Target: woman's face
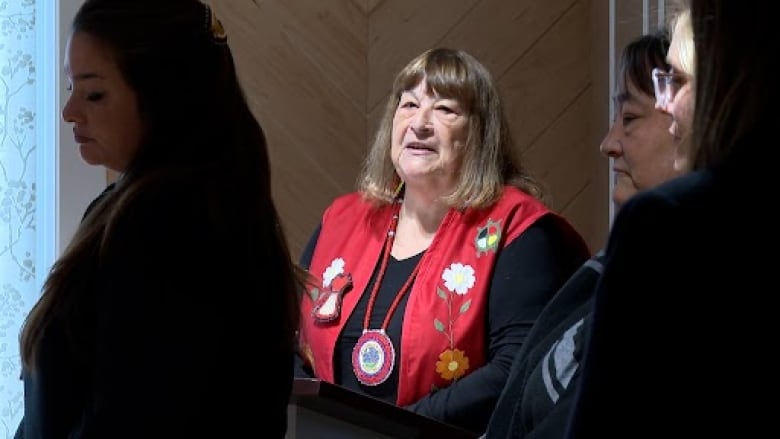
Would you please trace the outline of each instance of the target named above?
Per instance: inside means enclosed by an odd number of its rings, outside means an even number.
[[[672,99],[659,109],[672,115],[672,123],[669,129],[677,145],[677,150],[674,167],[680,171],[687,171],[689,167],[689,156],[691,145],[691,131],[693,120],[695,97],[694,83],[690,74],[683,70],[681,59],[681,32],[674,32],[668,54],[667,59],[673,70],[676,91]]]
[[[673,136],[668,132],[672,119],[670,115],[655,108],[655,97],[646,94],[636,87],[627,77],[624,83],[620,84],[616,98],[616,113],[615,120],[600,146],[601,153],[613,159],[614,182],[613,200],[618,208],[639,191],[654,187],[678,175],[673,166],[676,153],[676,147]]]
[[[80,155],[86,163],[93,165],[101,165],[118,172],[124,172],[139,148],[143,130],[136,94],[125,81],[117,65],[106,48],[88,34],[77,32],[70,37],[67,43],[65,58],[65,72],[68,77],[70,94],[62,112],[63,121],[73,124],[74,138],[79,147]]]
[[[460,166],[460,158],[468,136],[468,116],[460,103],[453,99],[446,99],[426,92],[426,84],[424,80],[412,89],[402,93],[393,120],[391,157],[397,173],[407,186],[421,186],[439,193],[445,193],[454,188]]]

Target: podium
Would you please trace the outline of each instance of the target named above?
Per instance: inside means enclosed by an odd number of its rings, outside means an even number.
[[[346,439],[425,438],[476,439],[479,435],[468,431],[412,412],[381,400],[317,379],[295,378],[288,408],[288,431],[285,439]]]

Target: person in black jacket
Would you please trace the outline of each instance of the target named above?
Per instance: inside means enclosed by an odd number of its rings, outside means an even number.
[[[71,93],[61,115],[71,125],[83,160],[119,172],[119,179],[91,204],[68,247],[55,263],[45,283],[41,297],[25,321],[20,337],[25,395],[24,417],[16,436],[22,438],[278,437],[285,437],[287,405],[291,390],[294,335],[297,325],[297,293],[303,279],[292,262],[271,194],[270,169],[264,132],[250,110],[239,83],[224,29],[209,7],[196,0],[86,0],[75,15],[66,49],[65,68]]]
[[[777,342],[775,292],[777,226],[772,210],[766,210],[777,190],[776,163],[769,159],[777,147],[777,106],[780,101],[780,83],[777,78],[780,41],[775,14],[768,13],[769,2],[737,2],[725,0],[691,0],[690,13],[696,52],[696,69],[687,98],[679,81],[667,95],[674,118],[685,117],[681,100],[694,98],[690,142],[679,150],[681,161],[692,167],[692,172],[636,197],[621,209],[609,237],[604,271],[597,289],[592,333],[588,342],[581,385],[571,423],[569,438],[628,437],[764,437],[776,427],[776,409],[760,396],[772,397],[775,388],[772,355]]]
[[[568,418],[580,378],[584,342],[590,329],[595,286],[602,269],[603,253],[599,252],[579,268],[557,293],[541,314],[531,330],[527,342],[518,353],[509,378],[491,418],[486,434],[486,438],[559,438],[564,436]],[[671,117],[655,108],[654,87],[650,72],[655,68],[667,70],[666,54],[670,44],[667,32],[662,29],[656,33],[637,37],[626,46],[622,53],[615,99],[616,107],[615,119],[600,148],[604,155],[613,159],[614,181],[613,200],[618,208],[640,191],[653,187],[678,175],[673,166],[676,149],[674,139],[669,132]]]

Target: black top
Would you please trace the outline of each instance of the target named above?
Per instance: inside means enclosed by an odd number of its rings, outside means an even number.
[[[545,308],[532,329],[526,342],[518,354],[498,403],[489,423],[486,437],[490,439],[505,438],[538,438],[543,439],[563,437],[566,430],[568,417],[578,386],[585,341],[591,322],[592,302],[595,286],[602,269],[602,257],[598,255],[590,259],[574,273]]]
[[[126,215],[115,226],[103,260],[86,261],[73,293],[82,298],[78,332],[68,333],[60,318],[46,328],[34,370],[25,372],[25,413],[18,437],[35,438],[141,438],[204,437],[285,437],[287,403],[292,385],[292,354],[280,344],[284,312],[278,279],[279,270],[273,262],[247,256],[246,224],[228,208],[219,210],[225,216],[217,219],[206,201],[209,190],[198,182],[178,181],[160,185],[139,195]]]
[[[635,196],[620,209],[609,238],[604,271],[597,287],[592,328],[570,434],[570,438],[635,437],[764,437],[777,426],[775,405],[761,398],[774,395],[775,364],[773,360],[777,344],[776,272],[777,223],[771,210],[761,210],[773,198],[777,182],[775,162],[751,153],[717,169],[695,172]]]
[[[488,363],[446,388],[434,392],[408,407],[415,412],[480,433],[484,430],[495,403],[502,389],[515,355],[525,340],[536,318],[558,288],[583,261],[580,250],[571,247],[554,216],[544,216],[499,252],[489,296],[486,347],[488,351]],[[398,368],[394,369],[389,379],[380,385],[372,387],[359,384],[352,369],[352,349],[363,328],[363,321],[369,294],[362,295],[337,340],[334,362],[334,375],[337,383],[353,390],[395,403],[397,394]],[[371,327],[380,327],[395,295],[411,273],[423,253],[401,261],[391,258],[371,316]],[[392,316],[387,331],[396,348],[396,362],[399,356],[402,319],[408,297],[407,293]],[[301,264],[308,268],[319,234],[319,227],[312,236],[301,257]],[[296,357],[296,377],[314,377],[301,358]],[[375,272],[365,291],[371,291]]]

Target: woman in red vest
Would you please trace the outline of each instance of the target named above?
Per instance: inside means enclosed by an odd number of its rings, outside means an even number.
[[[476,432],[483,432],[508,375],[510,366],[542,308],[573,271],[590,256],[586,244],[568,222],[544,205],[539,185],[518,162],[495,82],[484,66],[464,51],[432,48],[415,58],[397,75],[373,145],[364,164],[357,191],[337,198],[326,210],[300,261],[316,279],[302,299],[297,376],[319,378],[404,407],[413,411]]]

